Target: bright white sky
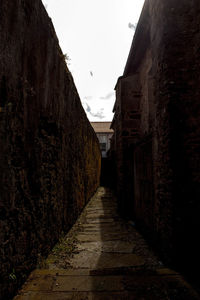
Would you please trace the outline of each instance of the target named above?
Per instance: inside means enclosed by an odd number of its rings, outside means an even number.
[[[133,37],[134,31],[130,24],[136,24],[140,15],[144,0],[42,0],[54,25],[62,51],[71,58],[69,68],[72,74],[84,108],[90,121],[111,121],[113,116],[112,111],[115,99],[114,88],[118,78],[123,73]]]

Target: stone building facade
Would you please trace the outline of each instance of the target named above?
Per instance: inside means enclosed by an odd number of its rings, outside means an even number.
[[[102,154],[102,158],[106,158],[109,150],[110,148],[110,141],[113,135],[113,130],[109,127],[111,126],[111,122],[91,122],[91,124],[96,134],[99,141],[101,153]]]
[[[114,117],[111,126],[114,130],[111,150],[116,161],[115,167],[117,176],[115,184],[119,198],[120,211],[128,218],[133,218],[159,252],[164,260],[177,265],[179,269],[184,268],[189,272],[200,265],[199,252],[199,247],[196,240],[200,229],[200,138],[200,90],[199,86],[200,74],[200,1],[174,0],[163,1],[155,0],[146,0],[134,37],[123,75],[118,80],[116,87],[116,102],[114,108]]]

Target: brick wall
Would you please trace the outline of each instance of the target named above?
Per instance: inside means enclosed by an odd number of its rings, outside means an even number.
[[[67,231],[73,223],[90,197],[95,191],[99,184],[101,154],[96,136],[88,121],[81,105],[79,97],[71,75],[67,68],[52,24],[40,0],[12,1],[1,0],[0,5],[0,34],[1,38],[0,49],[0,151],[0,263],[1,276],[0,298],[5,300],[26,277],[28,273],[36,264],[38,255],[45,255],[58,239],[62,231]]]

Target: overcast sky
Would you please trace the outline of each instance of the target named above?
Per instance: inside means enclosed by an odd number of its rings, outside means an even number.
[[[69,68],[72,74],[84,108],[90,121],[111,121],[113,116],[112,111],[115,99],[114,90],[118,77],[122,75],[128,55],[133,37],[134,31],[134,26],[137,22],[144,2],[144,0],[42,0],[53,23],[57,34],[62,51],[70,57]]]

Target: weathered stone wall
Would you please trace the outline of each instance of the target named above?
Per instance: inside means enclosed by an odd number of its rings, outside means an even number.
[[[67,68],[52,24],[40,0],[19,0],[7,1],[1,0],[0,5],[0,148],[0,246],[0,298],[6,300],[27,274],[36,264],[38,256],[46,254],[58,239],[62,231],[67,231],[73,223],[88,200],[99,185],[101,155],[97,138],[87,119],[80,102],[72,77]]]
[[[155,89],[156,117],[156,129],[157,143],[154,143],[154,159],[156,163],[155,171],[156,179],[156,213],[161,216],[157,218],[156,226],[160,229],[160,240],[163,241],[167,231],[171,239],[162,245],[169,250],[174,260],[179,262],[181,268],[188,267],[191,271],[200,265],[199,252],[199,247],[196,238],[198,235],[200,227],[200,204],[199,200],[200,196],[200,117],[200,104],[199,100],[200,90],[199,86],[200,72],[199,66],[200,60],[200,53],[199,49],[200,45],[200,5],[199,1],[190,1],[184,0],[180,2],[171,0],[166,3],[161,4],[159,0],[150,2],[150,13],[153,17],[152,21],[151,36],[153,48],[152,56],[157,58],[157,64],[154,63],[155,81],[156,88]],[[153,25],[157,30],[153,29]]]
[[[147,0],[137,27],[130,53],[128,58],[123,77],[119,78],[116,88],[117,96],[113,126],[115,130],[115,157],[117,157],[118,183],[118,188],[121,204],[124,208],[125,214],[137,220],[137,224],[144,230],[157,247],[165,260],[178,264],[179,268],[183,268],[192,270],[200,264],[199,249],[197,238],[200,227],[200,170],[200,105],[199,98],[200,90],[199,86],[200,72],[199,66],[200,60],[200,5],[199,1],[175,0],[164,1],[154,0]],[[139,91],[131,95],[134,90]],[[129,81],[129,86],[124,84]],[[136,109],[133,109],[135,103]]]

